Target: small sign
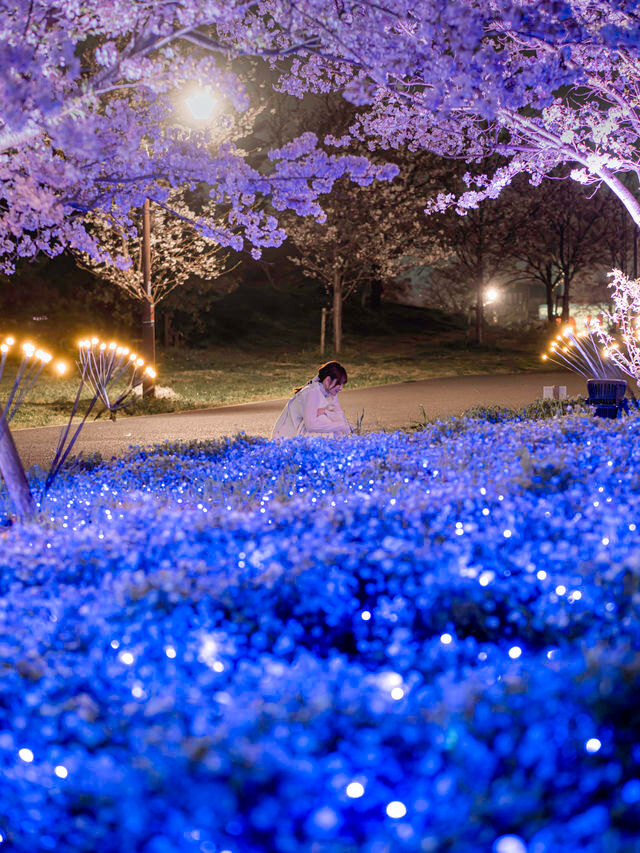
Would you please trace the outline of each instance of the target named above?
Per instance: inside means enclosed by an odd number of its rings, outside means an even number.
[[[552,386],[543,386],[543,399],[563,400],[567,398],[567,386],[562,386],[554,385]]]

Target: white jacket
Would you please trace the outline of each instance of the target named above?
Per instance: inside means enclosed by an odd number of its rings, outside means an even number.
[[[333,436],[343,434],[350,434],[351,429],[341,408],[337,396],[330,395],[324,388],[317,375],[289,400],[276,422],[272,434],[272,438],[289,438],[299,435],[318,435]],[[325,414],[317,415],[317,410],[321,408],[330,410]]]

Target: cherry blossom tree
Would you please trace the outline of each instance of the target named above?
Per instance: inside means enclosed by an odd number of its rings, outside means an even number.
[[[210,223],[223,223],[224,219],[214,203],[207,200],[196,213],[193,206],[186,203],[184,191],[174,190],[170,193],[166,206],[150,205],[150,226],[149,233],[150,269],[149,283],[145,281],[143,258],[143,239],[144,217],[131,215],[131,224],[127,229],[107,212],[96,212],[89,214],[85,222],[88,231],[97,241],[100,253],[98,258],[85,253],[75,253],[79,263],[99,277],[119,288],[144,306],[143,323],[151,324],[150,335],[154,338],[154,319],[156,306],[175,289],[193,277],[211,281],[228,272],[230,252],[189,224],[201,217]],[[151,364],[155,362],[152,352],[145,352],[144,356]]]
[[[346,181],[337,182],[329,196],[321,199],[327,219],[321,224],[312,217],[288,216],[283,222],[296,253],[289,258],[302,269],[304,275],[322,282],[331,295],[334,351],[340,354],[343,335],[342,304],[357,290],[368,285],[373,289],[394,278],[409,266],[415,265],[417,256],[425,263],[441,257],[434,230],[422,212],[431,188],[440,177],[441,170],[434,169],[430,158],[414,155],[408,160],[398,159],[399,177],[391,183],[379,183],[374,187],[360,188]]]
[[[640,22],[635,3],[615,0],[535,0],[422,0],[399,0],[387,5],[369,0],[308,0],[294,3],[283,0],[269,4],[280,27],[270,43],[293,46],[305,38],[307,50],[300,50],[280,85],[292,94],[341,86],[352,102],[364,107],[349,134],[377,146],[424,148],[471,162],[496,151],[507,160],[492,173],[468,174],[468,189],[460,196],[444,195],[434,206],[439,209],[452,204],[460,210],[474,208],[484,198],[496,196],[518,173],[530,173],[536,183],[562,163],[572,165],[572,178],[583,183],[606,183],[640,225],[640,203],[637,192],[621,178],[628,173],[636,180],[640,171],[638,92],[640,88]],[[335,144],[347,145],[347,138],[334,139]]]
[[[578,278],[593,275],[604,281],[612,247],[617,243],[620,224],[616,215],[619,208],[627,219],[627,214],[605,187],[595,194],[572,182],[558,179],[543,183],[528,194],[507,194],[511,217],[516,229],[516,239],[505,248],[505,257],[518,267],[522,277],[541,282],[545,287],[548,320],[552,323],[555,318],[554,296],[557,288],[561,286],[562,298],[561,320],[566,323],[570,315],[570,302],[573,296],[573,284]]]
[[[494,151],[507,158],[492,174],[468,174],[469,189],[457,198],[443,196],[436,204],[473,208],[484,198],[494,196],[518,174],[527,171],[536,181],[562,163],[571,164],[575,180],[607,184],[640,224],[640,201],[620,175],[639,173],[637,92],[640,85],[640,23],[633,3],[614,0],[524,0],[398,0],[386,5],[370,0],[208,0],[64,3],[59,0],[2,0],[0,42],[5,69],[0,88],[5,109],[0,124],[0,183],[4,202],[0,230],[0,253],[9,268],[13,257],[59,251],[63,244],[94,252],[95,246],[72,211],[116,206],[124,211],[141,206],[145,196],[166,202],[167,186],[204,180],[212,187],[212,198],[229,202],[242,233],[224,231],[212,235],[234,247],[271,245],[283,238],[272,216],[254,209],[256,194],[269,194],[275,207],[323,217],[316,196],[328,192],[336,179],[347,174],[366,184],[392,173],[372,170],[360,157],[327,153],[310,134],[271,152],[271,171],[255,171],[232,144],[210,149],[207,128],[186,129],[179,105],[188,86],[203,85],[224,100],[226,114],[247,109],[247,93],[228,59],[251,54],[271,61],[281,89],[297,95],[338,90],[361,109],[348,134],[329,140],[339,147],[356,138],[372,146],[422,148],[471,161]]]
[[[322,151],[310,135],[271,153],[269,170],[258,171],[247,162],[246,153],[231,141],[220,143],[210,125],[202,121],[195,128],[184,112],[184,99],[194,87],[205,87],[220,103],[214,126],[230,126],[250,105],[246,87],[232,68],[231,57],[249,53],[284,56],[290,49],[262,43],[267,24],[261,4],[229,0],[177,0],[171,3],[90,0],[81,4],[50,0],[1,0],[0,5],[0,95],[3,105],[0,128],[0,262],[4,271],[11,271],[16,257],[35,257],[40,251],[55,255],[68,246],[95,255],[97,244],[83,226],[83,214],[100,208],[124,219],[131,209],[141,208],[146,198],[165,204],[171,187],[207,182],[213,202],[228,204],[231,212],[227,226],[197,221],[202,232],[222,245],[259,254],[261,247],[280,244],[284,236],[273,216],[256,208],[256,197],[268,195],[276,210],[295,209],[298,213],[322,216],[316,195],[329,190],[333,181],[348,174],[365,185],[376,177],[391,178],[392,172],[373,169],[365,158]]]

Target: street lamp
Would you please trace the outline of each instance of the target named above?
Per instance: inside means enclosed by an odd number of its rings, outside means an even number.
[[[142,265],[143,283],[146,299],[143,310],[143,350],[148,363],[155,365],[155,309],[151,281],[151,223],[149,198],[146,198],[143,205],[142,242]],[[205,121],[211,118],[218,105],[217,99],[207,89],[195,89],[184,101],[193,118],[200,121]],[[155,376],[146,373],[143,380],[143,397],[155,397]]]
[[[189,97],[185,98],[185,103],[194,119],[201,120],[207,120],[212,116],[217,106],[217,101],[210,91],[203,89],[196,89]]]

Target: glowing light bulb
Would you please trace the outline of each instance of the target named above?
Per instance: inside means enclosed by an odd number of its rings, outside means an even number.
[[[55,364],[55,369],[60,376],[64,374],[67,370],[67,366],[64,362],[60,361]]]
[[[156,372],[151,366],[147,366],[144,372],[147,375],[151,378],[156,378]]]
[[[99,339],[96,337],[92,337],[90,342],[92,346],[93,345],[97,345],[99,343]]]
[[[8,346],[11,346],[15,344],[15,340],[13,337],[9,336],[10,337],[7,337],[5,341]]]
[[[398,801],[392,801],[387,805],[386,810],[387,815],[392,818],[396,819],[401,818],[405,816],[407,812],[406,806],[402,802]]]
[[[111,350],[115,350],[117,346],[118,345],[114,342],[110,342],[109,345],[109,349]]]
[[[216,100],[208,90],[197,90],[189,97],[184,100],[193,117],[200,120],[205,120],[211,117],[215,109],[217,104]]]
[[[364,787],[361,783],[357,782],[352,782],[347,785],[346,789],[346,793],[348,797],[353,798],[359,798],[363,796],[365,791]]]
[[[138,367],[142,367],[144,364],[144,362],[142,358],[137,358],[135,362],[136,366]]]

